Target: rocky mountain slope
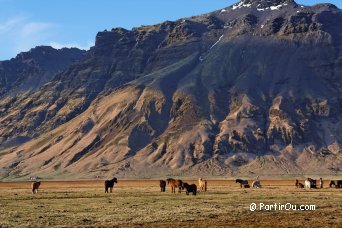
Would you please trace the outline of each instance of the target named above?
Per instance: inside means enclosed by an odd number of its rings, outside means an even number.
[[[72,65],[80,61],[85,57],[86,51],[75,48],[65,48],[58,50],[48,46],[40,46],[33,48],[28,52],[23,52],[10,60],[0,62],[0,96],[1,100],[0,117],[8,112],[13,113],[11,108],[14,102],[21,102],[21,100],[17,101],[18,97],[27,98],[29,94],[37,90],[46,83],[50,82],[56,74],[61,72]],[[26,135],[18,134],[17,136],[11,137],[6,137],[6,133],[2,133],[0,136],[0,147],[15,145],[19,143],[23,143],[31,138]],[[15,120],[21,117],[15,113],[16,118],[0,123],[0,127],[5,124],[16,125]]]
[[[59,73],[47,84],[29,94],[8,97],[0,102],[0,136],[3,142],[0,151],[0,176],[5,177],[24,177],[30,175],[65,178],[105,176],[136,177],[160,177],[166,175],[193,176],[278,175],[307,174],[332,175],[341,174],[342,160],[342,57],[341,53],[342,41],[342,11],[331,4],[321,4],[310,7],[298,5],[293,0],[243,0],[230,7],[203,15],[127,30],[120,28],[98,33],[95,46],[88,52],[84,60]],[[3,147],[10,139],[26,136],[32,140],[21,145]]]

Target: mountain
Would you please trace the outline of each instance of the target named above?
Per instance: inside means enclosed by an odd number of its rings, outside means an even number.
[[[51,80],[55,74],[64,70],[74,63],[75,63],[84,58],[85,52],[76,48],[65,48],[58,50],[48,46],[39,46],[32,49],[28,52],[23,52],[10,60],[6,61],[0,61],[0,98],[9,95],[14,96],[19,93],[23,93],[37,89],[47,82]]]
[[[300,5],[291,0],[243,0],[227,8],[206,14],[150,26],[144,26],[130,30],[119,28],[97,33],[95,46],[90,49],[83,60],[58,73],[45,85],[25,95],[19,94],[0,101],[0,136],[3,142],[0,151],[0,176],[9,178],[33,175],[54,178],[92,178],[96,176],[113,176],[132,178],[148,178],[168,175],[189,176],[261,176],[320,175],[341,175],[342,159],[342,57],[341,53],[342,43],[342,11],[332,4],[320,4],[309,7]],[[29,138],[27,142],[13,146],[6,143],[18,137]]]
[[[12,105],[19,97],[28,98],[27,96],[32,92],[37,90],[46,83],[50,82],[56,74],[61,72],[69,67],[73,64],[75,64],[80,61],[85,57],[86,51],[75,48],[63,48],[59,50],[53,48],[49,46],[38,46],[27,52],[23,52],[10,60],[6,61],[0,61],[0,95],[1,101],[0,101],[2,108],[0,108],[1,113],[0,115],[4,115],[7,110],[11,109]],[[6,138],[6,133],[0,133],[0,147],[14,145],[25,142],[30,139],[30,137],[18,135],[18,136],[8,138],[8,142],[4,142]],[[14,113],[15,120],[21,115],[17,113]],[[14,120],[10,120],[12,126],[15,125]],[[1,121],[0,126],[3,124],[8,124],[9,122],[5,123]]]

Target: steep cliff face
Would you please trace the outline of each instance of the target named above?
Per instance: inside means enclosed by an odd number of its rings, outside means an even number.
[[[154,177],[171,174],[192,176],[199,175],[237,175],[332,174],[341,173],[342,161],[342,116],[342,64],[341,45],[342,11],[331,4],[322,4],[309,7],[299,5],[291,0],[244,0],[227,8],[207,14],[154,25],[125,30],[120,28],[98,33],[96,43],[81,63],[75,64],[59,74],[48,84],[27,96],[19,96],[0,102],[0,134],[5,142],[14,137],[29,137],[34,139],[18,147],[3,147],[0,151],[1,176],[23,176],[31,174],[64,177],[81,177],[114,175],[129,177]]]

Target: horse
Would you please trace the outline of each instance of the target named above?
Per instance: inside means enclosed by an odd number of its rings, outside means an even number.
[[[240,183],[240,187],[242,188],[242,187],[246,188],[247,184],[249,187],[248,181],[247,180],[237,179],[236,178],[236,183]]]
[[[198,181],[199,183],[199,187],[200,191],[205,191],[206,193],[207,189],[207,180],[202,180],[202,179],[201,177]]]
[[[166,190],[166,181],[162,180],[160,180],[160,184],[161,192],[165,192]]]
[[[183,183],[182,186],[183,190],[185,187],[186,191],[186,195],[189,195],[189,192],[192,192],[193,195],[196,195],[197,193],[197,186],[194,184],[189,185],[188,183]]]
[[[34,194],[38,193],[38,190],[41,184],[41,182],[33,182],[32,185],[32,194]]]
[[[336,183],[336,188],[342,188],[342,180],[337,180]]]
[[[304,185],[301,183],[296,179],[295,187],[296,186],[298,188],[304,188]]]
[[[305,183],[305,189],[311,189],[311,182],[309,180],[305,180],[304,185]]]
[[[332,180],[331,180],[329,184],[329,186],[331,189],[334,185],[335,188],[342,188],[342,180],[336,180],[336,182]]]
[[[336,188],[336,185],[335,181],[331,180],[329,183],[329,187],[332,188],[334,185]]]
[[[254,180],[252,183],[252,187],[255,188],[261,188],[261,184],[259,180]]]
[[[317,180],[310,178],[306,179],[309,181],[310,181],[311,185],[311,188],[317,188]]]
[[[108,189],[110,190],[109,192],[112,193],[112,190],[114,186],[114,183],[118,183],[117,180],[118,179],[114,177],[112,180],[107,180],[104,182],[105,188],[105,193],[108,193]]]
[[[320,185],[320,188],[323,188],[323,185],[324,183],[322,178],[320,178],[320,183],[319,181]]]
[[[180,190],[177,192],[181,193],[181,190],[184,189],[183,186],[183,182],[181,180],[177,180],[170,178],[167,179],[167,184],[171,186],[171,192],[174,193],[175,193],[175,189],[177,188]]]
[[[306,189],[317,188],[317,183],[316,185],[317,181],[316,180],[309,178],[308,177],[306,181],[305,179],[305,187]]]

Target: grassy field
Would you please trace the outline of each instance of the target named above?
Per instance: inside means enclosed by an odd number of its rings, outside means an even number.
[[[112,194],[104,194],[103,182],[42,182],[39,194],[33,195],[30,191],[30,183],[0,183],[0,227],[36,226],[58,226],[63,227],[86,226],[122,226],[127,227],[131,226],[166,227],[182,226],[191,227],[230,226],[272,227],[276,226],[293,227],[342,227],[342,190],[328,188],[307,190],[294,188],[292,181],[263,181],[263,189],[240,189],[239,185],[229,181],[208,181],[208,192],[200,193],[196,196],[188,195],[184,193],[172,195],[168,187],[166,193],[161,193],[157,181],[119,181]],[[290,203],[298,206],[303,204],[316,205],[316,211],[274,211],[259,210],[259,203],[270,204],[283,204]],[[254,212],[250,211],[249,207],[251,203],[257,203],[258,209]]]

